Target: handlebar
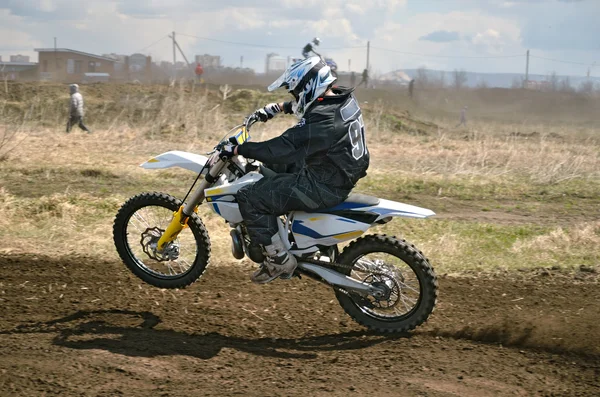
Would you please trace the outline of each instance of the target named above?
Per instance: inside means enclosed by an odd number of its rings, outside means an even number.
[[[246,128],[249,131],[253,124],[254,124],[259,121],[260,121],[256,115],[255,114],[251,114],[244,119],[244,124],[243,124]]]
[[[225,143],[228,136],[231,132],[241,127],[245,129],[246,134],[248,134],[253,124],[261,120],[254,114],[252,114],[246,117],[245,116],[243,123],[235,127],[226,134],[221,140],[214,148],[211,152],[207,153],[207,155],[211,155],[221,150],[221,145]]]

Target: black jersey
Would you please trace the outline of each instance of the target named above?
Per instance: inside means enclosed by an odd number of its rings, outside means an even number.
[[[334,95],[323,97],[314,102],[297,125],[287,130],[280,136],[267,141],[258,143],[248,142],[238,147],[238,153],[248,158],[271,164],[294,164],[303,163],[302,169],[298,171],[317,183],[343,189],[352,189],[360,178],[364,177],[369,164],[369,154],[366,143],[364,123],[358,102],[352,93],[352,89],[333,88]]]
[[[310,56],[310,51],[311,53],[313,51],[313,47],[311,43],[309,43],[303,48],[302,53],[302,55],[306,58]]]

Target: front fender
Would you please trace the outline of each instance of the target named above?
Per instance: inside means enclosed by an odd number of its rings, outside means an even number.
[[[187,152],[179,151],[170,151],[156,156],[139,165],[143,168],[148,169],[162,169],[174,167],[178,167],[199,173],[203,168],[208,160],[205,156]],[[201,173],[206,174],[207,170],[206,167]]]

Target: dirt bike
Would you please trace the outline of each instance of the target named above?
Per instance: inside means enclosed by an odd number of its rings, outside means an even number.
[[[334,288],[336,297],[344,311],[360,324],[379,332],[406,332],[423,323],[433,311],[437,297],[437,281],[433,268],[423,253],[405,240],[381,234],[369,234],[356,239],[372,227],[390,222],[393,217],[426,218],[435,214],[431,210],[352,192],[345,201],[334,207],[313,212],[293,211],[278,218],[279,234],[290,252],[297,257],[298,265],[293,276],[307,276]],[[241,259],[246,256],[259,264],[265,259],[262,250],[251,243],[236,201],[236,192],[242,187],[276,173],[259,162],[238,156],[228,159],[220,155],[226,141],[222,141],[206,156],[180,151],[169,151],[140,164],[145,169],[185,168],[198,174],[183,201],[165,193],[151,192],[136,195],[125,202],[119,210],[114,221],[114,242],[121,259],[132,272],[146,283],[162,288],[184,288],[200,278],[209,264],[211,245],[208,233],[198,214],[198,207],[204,204],[230,224],[231,250],[234,258]],[[258,120],[251,115],[226,135],[236,131],[235,138],[240,145],[248,140],[250,128]],[[338,246],[352,240],[340,254]]]

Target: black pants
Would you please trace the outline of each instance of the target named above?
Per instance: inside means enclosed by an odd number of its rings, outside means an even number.
[[[81,129],[88,132],[89,134],[90,130],[83,124],[83,117],[81,116],[71,116],[68,121],[67,123],[66,130],[67,133],[71,131],[71,130],[74,125],[78,125],[80,129]]]
[[[344,201],[350,192],[350,190],[334,188],[313,182],[305,176],[294,174],[278,174],[272,177],[265,177],[254,184],[246,186],[238,191],[237,199],[241,213],[246,224],[249,235],[253,244],[270,245],[272,236],[278,232],[277,217],[293,210],[311,211],[333,207]]]

